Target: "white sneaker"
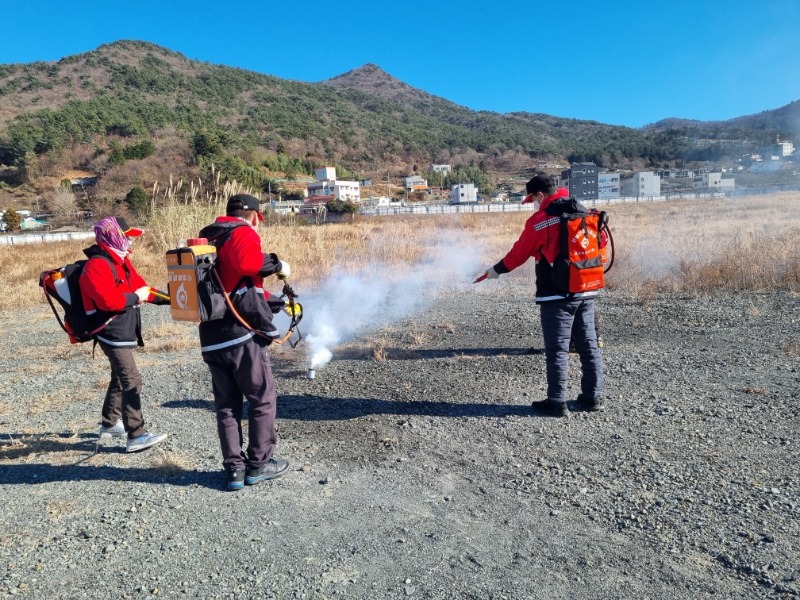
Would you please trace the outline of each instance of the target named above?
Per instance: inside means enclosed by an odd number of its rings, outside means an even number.
[[[146,432],[135,438],[127,440],[126,452],[134,452],[146,449],[162,441],[167,438],[167,433],[155,434]]]
[[[125,436],[126,434],[122,420],[120,419],[112,426],[108,427],[104,426],[100,423],[98,434],[100,439],[105,439]]]

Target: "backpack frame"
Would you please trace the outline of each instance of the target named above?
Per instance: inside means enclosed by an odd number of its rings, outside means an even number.
[[[92,327],[90,318],[85,313],[79,282],[80,277],[87,263],[94,258],[105,260],[109,265],[118,283],[115,267],[110,259],[101,255],[86,259],[82,259],[55,269],[43,271],[39,278],[39,284],[60,326],[69,336],[70,343],[74,344],[86,342],[92,340],[96,334],[103,330],[117,315],[112,316],[99,326]],[[64,314],[63,319],[59,314],[53,299],[59,304]]]

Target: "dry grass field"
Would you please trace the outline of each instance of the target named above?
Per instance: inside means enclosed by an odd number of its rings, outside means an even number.
[[[800,246],[794,242],[800,235],[800,192],[730,199],[654,202],[608,206],[616,249],[615,267],[609,275],[608,287],[646,296],[662,290],[703,293],[718,290],[800,290]],[[307,289],[327,277],[335,266],[345,272],[370,264],[393,266],[412,265],[420,259],[425,247],[453,231],[467,236],[485,251],[486,267],[500,259],[516,240],[528,216],[527,212],[371,218],[361,218],[354,222],[319,226],[272,224],[260,228],[266,249],[291,262],[294,282]],[[79,259],[87,242],[75,242],[0,248],[0,310],[11,310],[45,302],[37,284],[39,272]],[[167,277],[163,253],[183,238],[195,237],[199,229],[223,212],[221,204],[195,202],[187,205],[176,203],[155,214],[148,223],[146,235],[137,243],[133,257],[134,265],[152,285],[164,285]]]

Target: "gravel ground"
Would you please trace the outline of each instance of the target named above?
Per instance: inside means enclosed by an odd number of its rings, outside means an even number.
[[[97,444],[95,432],[107,371],[103,355],[90,362],[90,346],[70,347],[46,307],[0,315],[5,345],[0,375],[0,597],[63,598],[729,598],[797,597],[800,593],[800,490],[797,467],[800,296],[785,293],[745,294],[716,298],[606,295],[601,301],[608,407],[604,413],[574,413],[566,420],[531,416],[528,404],[545,393],[544,358],[525,350],[543,346],[530,290],[511,280],[456,290],[437,300],[431,309],[339,348],[313,381],[306,379],[302,352],[280,347],[272,353],[279,391],[279,456],[291,460],[291,472],[283,478],[234,493],[225,492],[207,371],[198,354],[191,325],[171,323],[165,308],[144,307],[148,348],[136,358],[145,377],[145,415],[152,430],[171,434],[162,446],[128,456],[119,441]],[[571,396],[578,395],[578,370],[570,373]]]

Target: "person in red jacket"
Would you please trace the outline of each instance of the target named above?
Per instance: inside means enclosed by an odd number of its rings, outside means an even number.
[[[168,434],[154,434],[146,431],[141,404],[142,378],[134,360],[133,348],[144,345],[141,332],[141,317],[139,307],[142,302],[162,303],[132,265],[129,257],[132,245],[132,239],[142,235],[143,230],[129,227],[123,218],[110,216],[102,219],[94,226],[96,243],[83,251],[89,259],[84,267],[79,282],[85,312],[91,321],[92,329],[105,325],[95,336],[95,340],[110,362],[111,376],[102,409],[102,418],[98,433],[101,438],[127,436],[126,451],[133,452],[146,449],[164,440]]]
[[[284,278],[290,274],[289,264],[275,255],[262,252],[257,226],[264,219],[259,209],[259,199],[247,194],[236,194],[228,200],[225,216],[221,216],[200,231],[200,235],[218,248],[215,268],[222,284],[236,310],[248,326],[243,325],[228,307],[222,319],[200,323],[199,330],[202,356],[211,373],[218,431],[229,490],[236,490],[284,475],[288,470],[289,462],[273,456],[277,440],[275,421],[277,394],[270,360],[265,348],[279,335],[272,321],[272,315],[282,309],[284,302],[271,296],[264,288],[264,278],[274,274]],[[243,397],[248,401],[248,447],[244,452],[242,427]]]
[[[556,186],[550,177],[539,173],[526,184],[527,195],[523,202],[535,202],[539,207],[528,220],[519,238],[503,259],[485,272],[485,279],[496,279],[502,274],[509,273],[532,258],[536,260],[536,286],[535,299],[540,308],[541,324],[545,347],[547,383],[547,399],[531,403],[535,413],[551,416],[565,417],[569,415],[566,396],[567,373],[570,338],[574,338],[582,369],[581,394],[577,397],[580,409],[594,411],[603,409],[602,391],[604,382],[602,357],[598,347],[595,326],[595,302],[596,290],[579,293],[565,293],[557,288],[552,277],[553,265],[560,251],[560,216],[547,213],[552,203],[569,197],[568,190]]]

